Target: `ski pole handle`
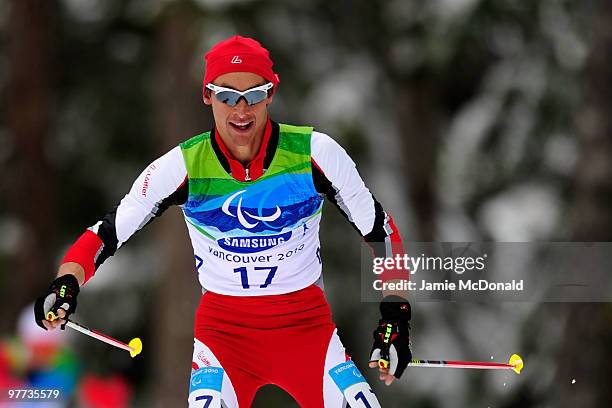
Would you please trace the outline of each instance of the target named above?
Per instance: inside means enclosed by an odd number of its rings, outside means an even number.
[[[384,369],[389,368],[390,362],[390,350],[389,352],[391,336],[393,328],[392,324],[387,323],[385,333],[383,340],[384,345],[381,349],[381,355],[378,361],[379,368]]]
[[[59,315],[58,317],[53,311],[49,311],[46,316],[46,320],[51,322],[55,320],[59,319]]]
[[[381,350],[381,355],[378,361],[378,365],[380,369],[385,369],[389,368],[390,360],[389,352],[388,348],[384,348],[382,349]]]

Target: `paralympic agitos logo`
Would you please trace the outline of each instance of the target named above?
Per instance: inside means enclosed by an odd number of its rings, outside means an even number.
[[[218,240],[217,242],[221,248],[237,253],[252,253],[266,250],[278,245],[282,244],[290,239],[292,233],[289,231],[285,233],[276,235],[244,237],[226,237]],[[266,216],[253,214],[247,211],[242,208],[242,197],[239,197],[247,190],[241,190],[234,193],[226,199],[222,206],[222,212],[229,216],[237,218],[240,224],[247,229],[251,229],[257,226],[261,222],[272,222],[278,219],[282,213],[281,209],[277,206],[273,214]],[[232,201],[239,196],[235,214],[230,211],[230,206]]]
[[[247,190],[240,190],[226,199],[222,206],[222,211],[226,214],[232,217],[237,217],[241,225],[248,229],[251,229],[258,225],[260,221],[263,222],[271,222],[277,220],[280,216],[282,212],[280,208],[276,205],[276,210],[273,214],[268,216],[254,215],[246,211],[242,211],[242,197],[239,198],[237,206],[236,215],[232,214],[230,211],[230,205],[233,200],[245,192]],[[256,221],[257,222],[249,222],[246,217]]]

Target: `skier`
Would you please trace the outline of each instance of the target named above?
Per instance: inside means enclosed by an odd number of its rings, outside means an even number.
[[[191,381],[188,400],[190,407],[249,407],[259,387],[274,383],[285,390],[303,407],[377,407],[381,406],[363,376],[345,352],[322,290],[319,225],[324,196],[333,202],[368,243],[385,243],[391,253],[401,247],[400,235],[391,219],[364,184],[351,158],[332,138],[309,127],[280,124],[271,120],[267,111],[279,83],[268,51],[255,40],[236,35],[216,44],[205,56],[206,65],[203,86],[203,103],[212,107],[215,128],[185,141],[150,164],[137,178],[128,194],[101,220],[86,230],[69,249],[50,288],[35,303],[36,322],[44,329],[60,328],[76,309],[79,290],[92,277],[99,266],[140,229],[173,205],[181,206],[195,255],[195,264],[203,293],[196,315]],[[369,367],[377,367],[381,358],[380,379],[388,385],[401,375],[411,358],[408,323],[411,311],[407,299],[387,292],[380,305],[381,318],[375,332]],[[390,270],[387,279],[398,277]]]

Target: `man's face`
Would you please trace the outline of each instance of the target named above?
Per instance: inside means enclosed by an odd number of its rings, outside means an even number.
[[[216,126],[224,143],[230,147],[251,146],[255,148],[259,147],[253,145],[263,134],[267,119],[267,107],[272,101],[272,95],[255,105],[248,105],[243,97],[236,106],[231,106],[219,101],[210,90],[206,90],[204,97],[204,104],[212,106],[213,114]],[[230,88],[240,91],[244,91],[257,86],[266,84],[268,81],[256,74],[247,72],[234,72],[221,75],[213,81],[214,85]]]

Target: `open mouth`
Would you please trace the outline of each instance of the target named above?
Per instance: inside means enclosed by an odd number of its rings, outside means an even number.
[[[249,130],[252,126],[254,122],[253,121],[250,121],[246,122],[230,122],[230,125],[234,128],[238,130],[243,131]]]

